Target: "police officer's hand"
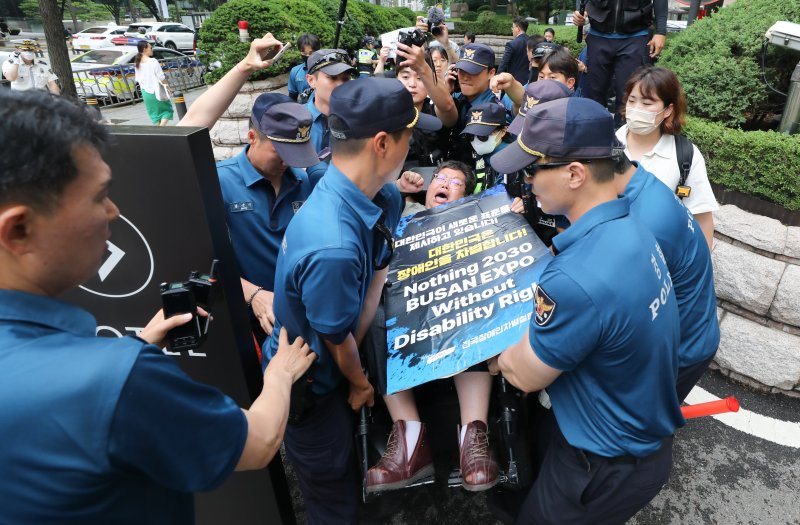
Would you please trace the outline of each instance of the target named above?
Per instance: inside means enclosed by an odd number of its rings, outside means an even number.
[[[374,406],[374,390],[371,384],[367,381],[365,381],[365,385],[357,385],[353,383],[350,383],[350,388],[348,402],[353,410],[356,411],[360,410],[365,404],[369,407]]]
[[[652,38],[648,43],[649,53],[649,57],[653,58],[657,57],[661,52],[664,46],[666,41],[666,35],[655,34]]]
[[[262,329],[266,332],[267,335],[271,335],[275,322],[275,318],[273,308],[274,293],[266,290],[262,290],[253,297],[251,305],[254,314],[258,320]]]
[[[165,319],[163,309],[160,309],[148,323],[147,326],[137,335],[142,339],[152,344],[162,347],[168,331],[172,329],[187,323],[192,319],[192,315],[188,313],[175,315]],[[197,311],[198,315],[205,317],[209,316],[208,312],[198,306]]]
[[[486,361],[489,371],[490,375],[499,375],[500,371],[498,360],[499,360],[499,356],[496,356]]]
[[[270,361],[265,371],[265,383],[269,374],[276,373],[288,373],[291,377],[293,382],[297,381],[309,368],[317,356],[310,348],[300,335],[290,344],[288,338],[288,334],[285,328],[282,327],[280,332],[279,341],[279,346],[277,351]]]
[[[398,189],[401,193],[416,193],[423,190],[424,182],[424,178],[418,173],[411,171],[405,171],[396,182]]]
[[[265,60],[264,57],[270,54],[274,54],[282,47],[282,43],[273,37],[272,33],[266,33],[263,38],[254,39],[251,43],[250,48],[246,56],[237,66],[241,72],[247,74],[264,69],[272,65],[273,61],[270,59]]]
[[[577,26],[583,26],[585,23],[585,15],[581,15],[579,11],[576,10],[573,14],[573,24]]]

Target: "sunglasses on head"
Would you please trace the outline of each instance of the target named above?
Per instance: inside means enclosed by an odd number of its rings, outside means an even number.
[[[323,67],[332,63],[344,63],[349,65],[349,58],[346,54],[339,52],[333,52],[325,55],[311,67],[308,73],[312,74],[317,71]]]
[[[567,160],[569,161],[564,161],[545,163],[533,163],[523,168],[524,176],[527,179],[533,179],[537,171],[566,166],[574,162],[579,162],[583,164],[590,164],[592,160]]]

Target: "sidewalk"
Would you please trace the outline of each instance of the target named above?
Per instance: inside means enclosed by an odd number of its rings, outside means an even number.
[[[152,124],[149,118],[142,102],[134,104],[108,108],[101,108],[101,112],[105,118],[115,125],[138,125],[151,126]],[[185,100],[188,108],[194,100],[195,100],[207,90],[209,86],[203,86],[188,91],[184,93]],[[170,125],[174,125],[178,123],[178,116],[176,111]]]

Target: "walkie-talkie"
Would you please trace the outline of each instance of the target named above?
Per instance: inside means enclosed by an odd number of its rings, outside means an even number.
[[[187,313],[192,314],[192,319],[188,322],[169,331],[167,335],[168,344],[173,352],[198,349],[207,336],[211,320],[211,291],[216,280],[214,276],[218,260],[214,259],[208,274],[201,275],[196,271],[191,272],[189,279],[183,282],[161,283],[161,297],[165,318]],[[206,317],[201,317],[197,313],[198,305],[210,314]]]

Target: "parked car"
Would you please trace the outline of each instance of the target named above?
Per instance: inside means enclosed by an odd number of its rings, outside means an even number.
[[[124,34],[126,37],[144,38],[155,44],[169,49],[190,51],[194,49],[196,34],[194,30],[182,24],[167,22],[142,22],[130,24]]]
[[[104,103],[111,103],[140,97],[135,80],[134,60],[138,51],[135,46],[122,45],[93,50],[71,59],[74,81],[79,97],[84,98],[91,96],[96,97]],[[202,78],[205,68],[197,59],[174,50],[158,47],[153,47],[154,58],[159,60],[170,84],[175,87],[187,88],[202,85]]]
[[[113,45],[111,39],[116,36],[122,35],[126,29],[124,26],[118,26],[111,24],[107,26],[91,27],[72,35],[74,49],[87,50],[92,50]]]

